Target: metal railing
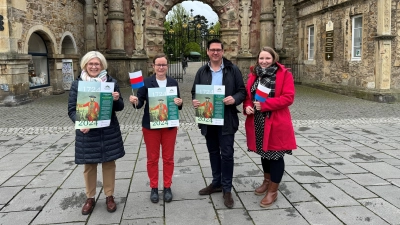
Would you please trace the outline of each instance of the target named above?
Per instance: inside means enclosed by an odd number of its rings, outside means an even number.
[[[291,72],[293,76],[294,82],[296,84],[301,84],[301,75],[303,67],[303,64],[295,63],[284,63],[285,67],[289,69]]]

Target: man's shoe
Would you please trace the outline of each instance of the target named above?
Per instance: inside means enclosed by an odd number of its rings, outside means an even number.
[[[86,202],[85,203],[82,208],[82,215],[86,215],[90,214],[93,210],[95,205],[95,199],[93,198],[87,198]]]
[[[171,188],[164,188],[164,195],[163,197],[165,202],[171,202],[173,197],[172,193]]]
[[[107,211],[110,212],[115,212],[117,208],[116,204],[114,200],[114,197],[112,196],[108,196],[110,197],[106,197],[106,201]]]
[[[234,200],[233,200],[231,192],[226,192],[226,194],[225,192],[223,196],[224,200],[224,205],[228,208],[233,208],[234,204]]]
[[[151,191],[150,198],[151,202],[156,203],[160,202],[159,201],[159,199],[158,188],[152,188]]]
[[[209,195],[216,192],[222,192],[222,187],[213,187],[213,186],[211,183],[210,185],[205,188],[204,188],[199,191],[199,195]]]

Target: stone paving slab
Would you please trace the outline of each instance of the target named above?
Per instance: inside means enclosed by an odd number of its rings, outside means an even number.
[[[338,219],[326,208],[321,204],[319,202],[313,201],[311,202],[303,202],[294,204],[295,207],[304,218],[311,224],[315,224],[315,225],[319,224],[330,225],[342,225],[343,223]]]
[[[374,214],[374,213],[362,206],[347,206],[349,207],[344,207],[330,208],[331,211],[341,220],[346,224],[358,225],[365,224],[378,224],[380,225],[389,224],[386,222],[382,219]]]

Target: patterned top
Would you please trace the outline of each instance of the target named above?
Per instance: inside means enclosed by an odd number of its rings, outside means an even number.
[[[256,142],[256,153],[260,155],[263,159],[273,160],[277,160],[284,157],[284,154],[286,154],[292,155],[292,150],[274,151],[271,150],[265,151],[262,149],[263,142],[265,118],[271,117],[270,116],[272,112],[269,112],[268,114],[260,112],[261,111],[255,110],[254,111],[254,122],[255,126]],[[268,77],[266,80],[264,77],[262,83],[266,82],[270,82],[270,86],[274,87],[275,85],[276,76],[271,76],[273,77]],[[260,81],[260,79],[256,79],[254,83],[251,88],[251,92],[254,97],[255,92]],[[269,96],[269,97],[274,97],[273,96],[273,91],[271,96],[271,92]],[[250,149],[247,151],[251,151]]]

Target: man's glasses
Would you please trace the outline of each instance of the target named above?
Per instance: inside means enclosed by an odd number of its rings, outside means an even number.
[[[223,49],[209,49],[210,52],[219,53],[223,51]]]
[[[169,65],[165,64],[153,64],[157,67],[167,67]]]
[[[88,66],[91,67],[100,67],[101,64],[97,63],[88,63]]]

